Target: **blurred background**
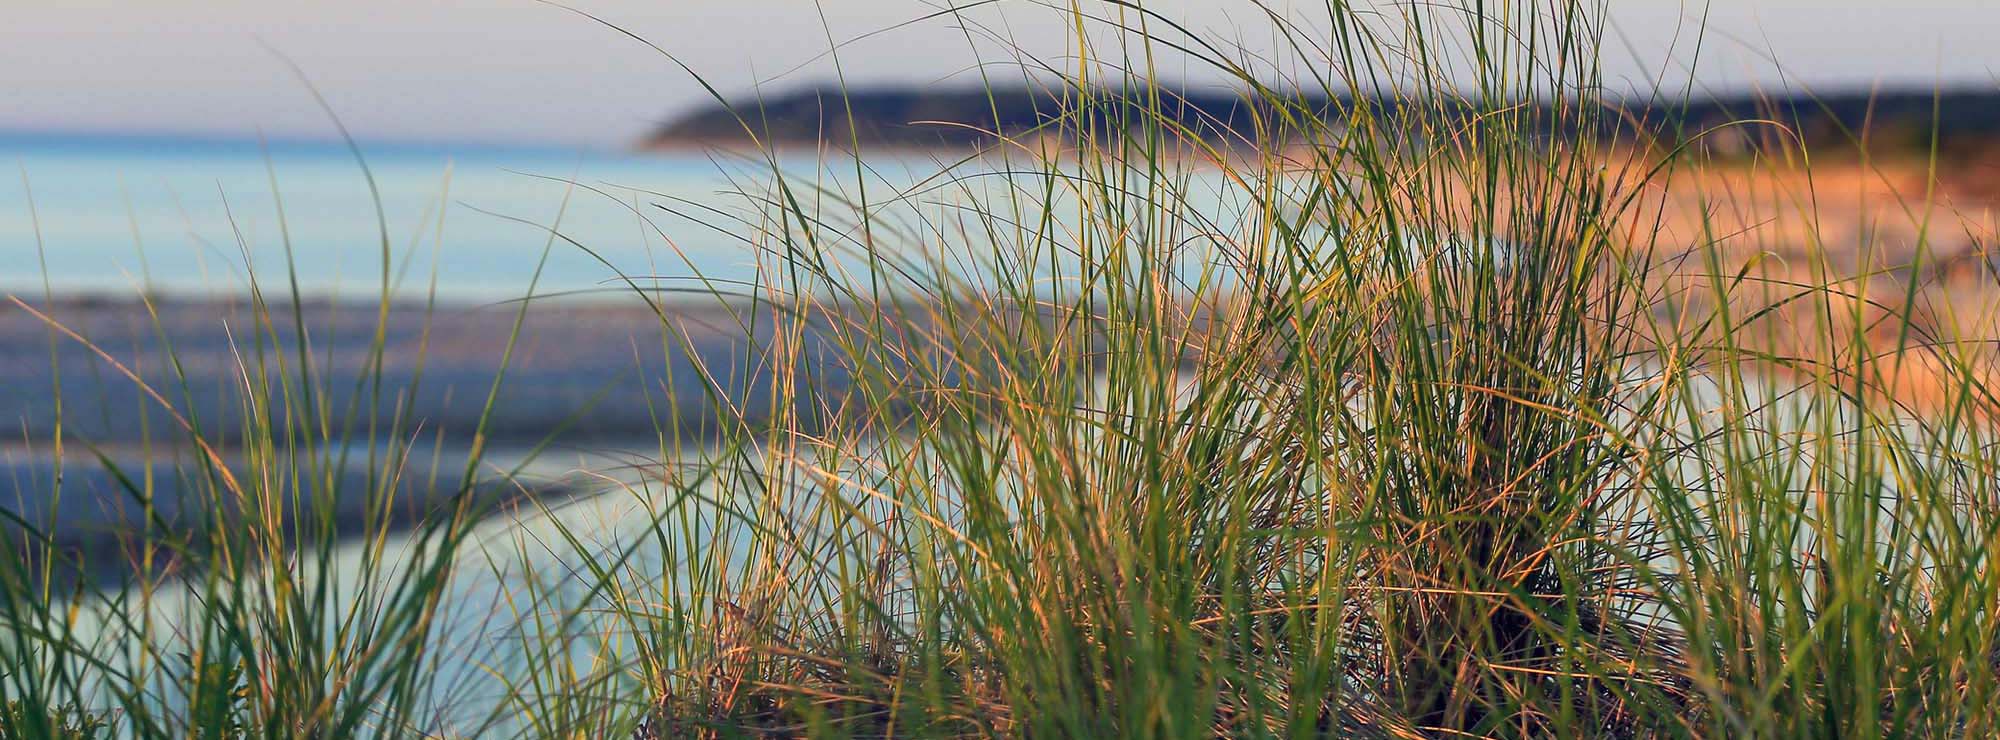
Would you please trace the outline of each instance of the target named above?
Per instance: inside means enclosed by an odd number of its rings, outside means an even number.
[[[1069,52],[1071,35],[1060,12],[1034,10],[1038,2],[958,3],[967,9],[921,21],[948,6],[928,0],[579,0],[555,5],[523,0],[296,0],[279,4],[246,0],[79,0],[61,3],[14,3],[0,32],[0,131],[326,139],[335,134],[308,92],[272,51],[295,60],[353,132],[362,139],[621,149],[672,116],[705,102],[700,85],[660,54],[576,13],[589,13],[658,45],[728,94],[823,84],[836,79],[829,44],[840,41],[839,62],[849,84],[930,85],[965,77],[975,61],[1011,56],[1010,46],[1043,60]],[[1609,0],[1605,75],[1613,87],[1682,86],[1690,75],[1706,88],[1991,85],[1996,77],[1990,34],[2000,23],[2000,7],[1978,0],[1734,0],[1709,4],[1671,0]],[[1170,0],[1144,6],[1212,39],[1233,39],[1249,52],[1272,49],[1271,27],[1253,3]],[[1322,2],[1273,0],[1268,9],[1289,16],[1325,17]],[[1195,68],[1187,76],[1197,82],[1215,76]]]
[[[1113,2],[965,2],[955,8],[921,0],[733,0],[729,2],[446,0],[77,0],[10,5],[0,36],[0,158],[12,172],[0,184],[0,296],[43,306],[51,320],[0,304],[0,415],[20,436],[0,447],[0,483],[35,492],[57,469],[37,443],[65,430],[137,460],[148,429],[140,387],[101,360],[118,356],[149,384],[194,388],[184,403],[205,418],[228,417],[237,386],[233,356],[253,279],[268,295],[314,302],[312,330],[332,378],[363,372],[376,318],[371,303],[387,295],[390,374],[427,380],[410,398],[435,431],[471,430],[513,329],[513,301],[532,293],[565,301],[529,317],[487,437],[527,445],[560,427],[579,445],[646,444],[663,423],[647,404],[591,399],[701,396],[689,354],[738,373],[725,383],[740,390],[773,378],[740,359],[766,340],[693,303],[711,289],[738,299],[771,267],[752,237],[771,224],[757,199],[774,165],[837,193],[865,179],[876,203],[945,170],[977,170],[969,148],[887,130],[923,119],[979,125],[988,114],[981,86],[1024,90],[1083,65],[1071,11],[1091,14],[1091,58],[1119,58],[1120,22],[1171,39],[1185,31],[1287,85],[1309,76],[1276,36],[1283,18],[1307,45],[1330,36],[1324,3],[1147,1],[1148,16]],[[1848,126],[1887,110],[1885,130],[1928,131],[1936,92],[1952,139],[1940,198],[1968,228],[1939,229],[1937,285],[1956,297],[1988,284],[1992,208],[1999,164],[2000,84],[1990,40],[2000,9],[1979,1],[1886,3],[1876,0],[1734,0],[1706,5],[1665,0],[1612,0],[1603,19],[1606,98],[1703,104],[1691,128],[1760,113],[1744,100],[1829,100]],[[1917,240],[1906,201],[1931,192],[1923,156],[1875,166],[1822,171],[1815,237],[1835,247],[1875,234],[1903,267]],[[1706,220],[1773,236],[1737,251],[1785,254],[1814,240],[1776,220],[1797,185],[1717,178],[1685,192],[1739,194],[1720,212],[1701,201],[1666,206],[1667,242],[1692,243]],[[1238,92],[1221,73],[1158,46],[1151,75],[1223,118]],[[774,160],[752,154],[709,90],[742,109],[769,108]],[[826,106],[837,89],[852,90],[870,142],[860,167],[841,163],[845,110]],[[687,354],[658,353],[662,317],[634,298],[635,288],[673,301],[692,346]],[[1193,167],[1190,194],[1212,218],[1228,212],[1220,174]],[[1902,273],[1880,272],[1883,295],[1903,296]],[[93,341],[52,341],[52,320]],[[878,209],[870,217],[886,224],[912,214]],[[1027,94],[1010,105],[1026,110],[1049,102]],[[1385,34],[1403,10],[1381,5]],[[168,362],[163,333],[178,343],[178,365]],[[1841,143],[1818,123],[1800,130]],[[67,418],[50,391],[70,398]],[[433,295],[446,310],[421,310]]]
[[[630,213],[640,191],[711,202],[731,184],[697,139],[644,158],[631,155],[653,135],[712,104],[702,80],[737,104],[836,86],[911,94],[979,87],[982,74],[1020,77],[1007,60],[1065,64],[1077,51],[1060,2],[965,2],[957,9],[924,0],[575,1],[301,0],[294,2],[80,0],[13,5],[0,37],[0,158],[21,174],[0,190],[0,292],[240,292],[245,275],[278,263],[282,239],[290,237],[309,293],[372,294],[380,281],[381,224],[397,246],[439,242],[409,273],[437,276],[440,295],[483,300],[520,296],[563,201],[564,179],[618,185],[617,193],[574,199],[564,223],[577,240],[607,249],[608,261],[629,272],[684,271],[683,258],[726,278],[748,274],[733,239],[698,227],[649,234]],[[1775,94],[1993,89],[1996,77],[1988,33],[2000,23],[2000,9],[1976,0],[1892,3],[1869,0],[1735,0],[1707,5],[1666,0],[1615,0],[1607,5],[1605,79],[1612,95]],[[1310,2],[1222,3],[1175,0],[1144,4],[1152,12],[1250,59],[1278,48],[1266,11],[1324,31],[1325,6]],[[557,249],[541,285],[552,290],[589,290],[613,275],[600,258]],[[1223,87],[1219,73],[1170,55],[1159,58],[1159,76],[1195,90]],[[370,192],[340,140],[340,126],[364,147],[384,211],[378,225]],[[395,289],[422,295],[428,282],[409,277]],[[281,200],[290,230],[276,233]]]

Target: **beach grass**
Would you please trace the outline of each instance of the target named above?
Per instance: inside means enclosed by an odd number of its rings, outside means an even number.
[[[14,521],[0,566],[1,737],[1834,737],[1990,737],[2000,696],[1999,580],[1992,568],[2000,471],[1983,348],[1920,297],[1855,288],[1890,253],[1926,256],[1926,229],[1913,245],[1807,243],[1818,258],[1776,268],[1748,256],[1797,247],[1756,229],[1666,229],[1660,188],[1703,163],[1700,131],[1660,132],[1622,116],[1598,72],[1603,16],[1591,2],[1467,3],[1361,12],[1336,3],[1314,22],[1268,15],[1286,59],[1251,58],[1132,2],[1020,10],[1068,14],[1075,55],[985,68],[985,85],[1054,84],[1063,104],[1033,136],[1010,136],[912,186],[892,185],[828,140],[824,165],[803,174],[754,149],[741,219],[705,221],[742,237],[761,268],[755,285],[707,283],[707,300],[765,343],[737,358],[770,382],[715,371],[707,396],[616,400],[711,417],[700,439],[663,426],[654,456],[605,486],[643,512],[613,540],[540,500],[512,513],[540,522],[510,555],[548,554],[489,615],[491,641],[469,657],[439,644],[455,588],[501,569],[483,544],[479,429],[465,469],[412,470],[425,433],[374,372],[355,393],[330,393],[307,344],[303,308],[251,294],[263,322],[241,336],[241,429],[178,415],[174,389],[160,388],[152,413],[177,456],[120,478],[134,505],[146,507],[155,475],[178,475],[209,504],[202,527],[150,522],[129,537],[134,566],[117,586],[62,579],[52,522]],[[1241,85],[1252,126],[1191,127],[1170,110],[1165,55]],[[629,274],[613,295],[659,311],[662,354],[687,343],[655,281]],[[1809,168],[1811,158],[1775,129],[1747,167]],[[413,525],[392,514],[412,479],[445,496]],[[437,685],[452,661],[480,663],[484,686]],[[64,466],[96,465],[89,441],[58,437]],[[1375,91],[1309,107],[1296,89]],[[734,413],[746,393],[766,394],[767,419]],[[1915,366],[1932,379],[1920,398],[1901,391]],[[556,223],[549,248],[589,250]],[[957,26],[1005,39],[967,10]],[[50,318],[52,342],[88,342]],[[358,495],[366,516],[331,514]],[[736,101],[754,142],[754,103]],[[384,286],[397,256],[383,236]],[[364,483],[339,476],[360,455]]]

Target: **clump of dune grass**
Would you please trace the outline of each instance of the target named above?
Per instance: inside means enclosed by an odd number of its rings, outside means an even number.
[[[1426,8],[1378,17],[1335,7],[1323,27],[1270,19],[1301,63],[1251,67],[1140,7],[1075,11],[1080,60],[1060,73],[1067,101],[1046,137],[997,143],[999,188],[982,171],[870,197],[869,178],[775,178],[764,201],[772,280],[753,296],[772,322],[831,321],[858,381],[818,406],[916,412],[803,415],[742,436],[721,453],[663,460],[666,487],[707,492],[658,511],[660,521],[707,535],[665,545],[660,571],[592,599],[593,625],[631,641],[632,660],[599,662],[583,676],[625,675],[639,695],[522,691],[520,708],[577,722],[636,720],[639,734],[1202,736],[1212,735],[1581,736],[1979,734],[1993,677],[1985,565],[1989,530],[1983,384],[1948,347],[1878,342],[1914,312],[1895,305],[1865,333],[1858,313],[1882,306],[1830,269],[1782,280],[1741,265],[1719,234],[1667,235],[1652,188],[1693,161],[1692,149],[1620,117],[1595,73],[1601,16],[1591,6]],[[1188,54],[1244,85],[1257,117],[1249,130],[1193,131],[1160,112],[1173,98],[1148,62],[1164,48]],[[1879,368],[1907,361],[1944,369],[1952,400],[1919,412],[1884,395]],[[1298,104],[1297,89],[1368,90],[1323,112]],[[826,362],[779,342],[767,356],[776,365]],[[944,204],[892,224],[910,202]]]
[[[9,736],[53,737],[77,708],[110,707],[128,735],[323,736],[453,731],[530,737],[1327,736],[1433,737],[1984,736],[1996,731],[1994,452],[1984,354],[1916,298],[1861,290],[1828,259],[1780,275],[1741,257],[1755,230],[1665,230],[1659,189],[1701,149],[1658,138],[1606,98],[1597,69],[1602,12],[1590,3],[1448,5],[1267,19],[1287,58],[1250,60],[1137,5],[1108,1],[1064,10],[1078,54],[1027,78],[1060,88],[1064,105],[1037,136],[1005,140],[914,185],[893,185],[854,159],[799,173],[766,151],[740,221],[707,224],[745,235],[761,262],[757,284],[714,294],[744,325],[777,327],[747,361],[780,381],[733,385],[717,372],[712,397],[644,400],[710,409],[718,434],[694,441],[664,431],[643,483],[605,492],[637,501],[644,520],[608,542],[551,508],[536,546],[560,553],[558,567],[524,576],[491,665],[498,691],[465,723],[426,715],[424,680],[440,658],[428,629],[470,532],[470,497],[357,582],[372,595],[330,622],[318,597],[335,582],[294,553],[327,552],[270,524],[218,529],[207,554],[253,550],[263,557],[218,560],[193,581],[205,604],[185,626],[202,649],[181,665],[158,652],[141,605],[115,599],[99,609],[133,621],[87,645],[14,562],[3,583]],[[1207,129],[1180,124],[1156,60],[1170,51],[1242,85],[1255,125]],[[277,472],[331,453],[329,424],[249,429]],[[328,495],[304,475],[214,481],[215,495],[246,503]],[[1940,389],[1919,407],[1894,393],[1905,365],[1928,367]],[[750,423],[727,400],[762,393],[776,416]],[[1363,91],[1324,110],[1301,102],[1300,89]],[[661,293],[636,274],[622,281],[627,298],[661,307]]]

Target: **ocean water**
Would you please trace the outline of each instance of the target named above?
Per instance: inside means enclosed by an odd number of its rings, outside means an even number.
[[[723,151],[613,152],[557,149],[361,143],[357,154],[343,143],[0,134],[0,164],[14,171],[0,178],[0,295],[85,294],[113,298],[145,291],[184,297],[242,295],[255,277],[267,294],[284,292],[293,272],[306,295],[374,301],[382,291],[386,242],[392,294],[415,299],[434,289],[445,300],[481,302],[520,298],[533,283],[537,294],[619,290],[636,276],[643,287],[664,287],[692,276],[743,282],[758,276],[757,233],[774,226],[773,162]],[[822,221],[837,258],[860,270],[853,203],[867,201],[876,248],[956,260],[941,269],[968,274],[983,245],[936,242],[974,238],[991,225],[1053,213],[1065,233],[1079,226],[1069,182],[1004,174],[1020,164],[947,152],[871,154],[854,158],[794,150],[777,158],[798,206]],[[1226,234],[1256,220],[1252,194],[1218,172],[1196,165],[1165,179],[1171,199],[1199,231]],[[1178,269],[1192,282],[1217,259],[1214,253],[1190,256]],[[1021,210],[983,223],[981,212],[995,205]]]
[[[58,294],[131,295],[141,290],[194,297],[242,293],[253,275],[271,292],[286,286],[287,241],[302,293],[372,301],[382,288],[384,240],[389,245],[393,294],[422,297],[435,274],[437,294],[449,300],[501,300],[525,295],[554,226],[587,250],[558,238],[550,250],[536,292],[588,291],[618,285],[619,275],[745,278],[756,260],[732,218],[758,218],[753,196],[770,180],[768,163],[725,154],[690,152],[649,154],[551,149],[360,144],[360,159],[342,143],[57,136],[0,135],[0,161],[12,170],[0,185],[0,292],[39,297],[46,288]],[[908,157],[867,160],[870,176],[914,182],[936,163]],[[806,154],[799,167],[811,174],[815,160]]]

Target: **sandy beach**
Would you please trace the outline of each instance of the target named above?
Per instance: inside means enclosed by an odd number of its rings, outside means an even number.
[[[151,304],[133,299],[60,298],[52,303],[0,303],[0,394],[0,414],[11,426],[0,446],[0,508],[36,525],[67,547],[103,550],[144,520],[136,488],[150,488],[155,513],[170,524],[182,515],[205,516],[203,485],[189,482],[200,456],[182,422],[197,427],[220,456],[233,460],[248,414],[267,414],[273,424],[319,422],[243,406],[244,390],[261,372],[274,390],[281,375],[299,392],[298,345],[290,306],[274,307],[267,326],[245,301],[160,300]],[[659,449],[663,437],[692,441],[712,434],[719,423],[757,423],[770,417],[768,383],[781,375],[768,365],[769,315],[755,323],[745,311],[713,303],[668,305],[660,312],[636,299],[621,303],[537,303],[526,314],[483,436],[488,457],[504,457],[546,442],[554,449]],[[329,412],[322,422],[365,430],[374,407],[382,438],[400,408],[399,438],[415,452],[400,468],[398,516],[412,520],[454,492],[516,321],[518,304],[425,306],[398,302],[387,311],[379,376],[372,371],[378,307],[359,303],[306,302],[299,306],[311,349],[313,385]],[[490,461],[482,487],[489,496],[566,494],[579,489],[575,471],[544,464],[512,479]],[[367,449],[353,449],[344,489],[367,491]],[[814,374],[814,382],[839,384],[840,369],[828,363]],[[359,495],[336,512],[347,523],[361,518]],[[724,416],[708,400],[714,392],[736,399]],[[59,431],[66,445],[60,468],[53,443]],[[60,469],[62,496],[51,496]]]

